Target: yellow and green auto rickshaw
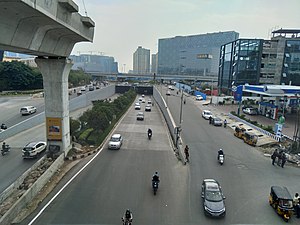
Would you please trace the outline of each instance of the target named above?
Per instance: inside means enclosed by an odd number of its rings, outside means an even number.
[[[288,222],[291,217],[293,214],[293,200],[287,188],[285,187],[276,186],[272,186],[269,198],[269,202],[272,207],[274,208],[278,215],[282,216],[284,220],[284,221]]]
[[[245,133],[246,129],[240,126],[236,126],[234,134],[236,137],[243,139],[244,133]]]
[[[243,138],[244,142],[250,145],[254,146],[256,145],[258,140],[258,136],[252,132],[245,132],[243,136]]]

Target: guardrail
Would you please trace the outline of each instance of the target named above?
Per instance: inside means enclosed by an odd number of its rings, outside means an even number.
[[[292,140],[293,140],[292,138],[288,136],[283,134],[281,138],[259,127],[255,126],[255,125],[244,120],[236,116],[231,114],[230,112],[228,115],[228,116],[233,119],[237,120],[244,123],[245,124],[253,128],[270,137],[279,142],[281,141],[282,137],[286,138]]]

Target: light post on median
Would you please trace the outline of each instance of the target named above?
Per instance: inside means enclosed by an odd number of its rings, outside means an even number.
[[[176,132],[177,130],[176,135],[176,146],[178,150],[179,147],[179,141],[181,129],[182,123],[182,111],[183,107],[182,109],[183,97],[183,89],[181,89],[181,93],[180,108],[180,112],[179,123],[179,127],[178,125]]]

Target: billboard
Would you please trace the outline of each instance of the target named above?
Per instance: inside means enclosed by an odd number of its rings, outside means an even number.
[[[47,140],[57,141],[61,141],[62,139],[62,119],[60,118],[52,118],[48,117],[46,118],[47,136]]]

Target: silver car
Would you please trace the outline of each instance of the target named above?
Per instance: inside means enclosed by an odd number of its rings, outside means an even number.
[[[111,149],[120,149],[121,145],[122,145],[123,139],[121,135],[122,134],[116,134],[112,135],[112,136],[108,144],[108,148]]]
[[[214,126],[222,126],[223,122],[220,118],[216,117],[212,117],[212,120],[211,121]]]

